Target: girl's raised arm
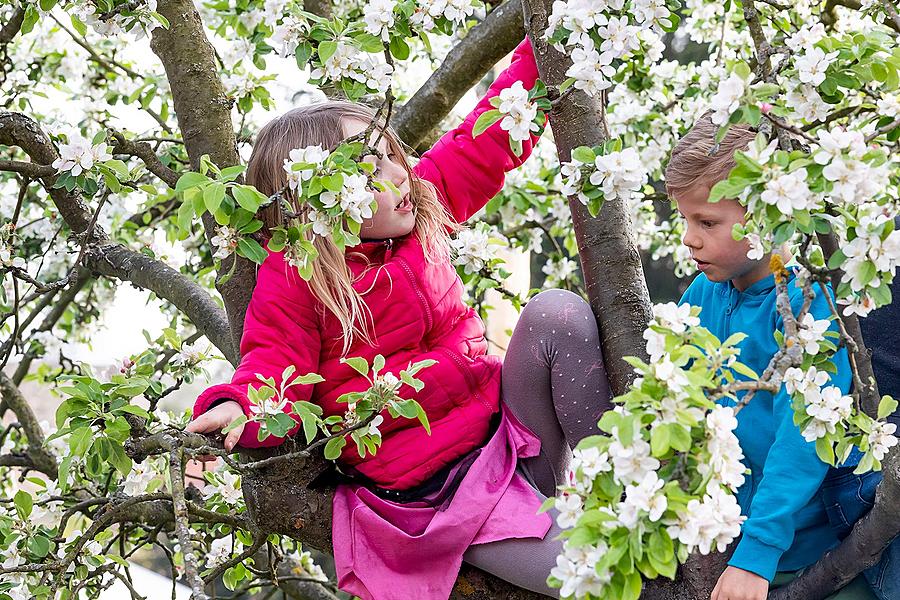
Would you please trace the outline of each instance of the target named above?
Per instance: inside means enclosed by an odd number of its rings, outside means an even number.
[[[252,416],[251,405],[247,395],[247,388],[252,382],[257,389],[262,385],[256,374],[274,378],[277,386],[281,384],[281,376],[286,366],[293,365],[297,368],[292,377],[317,371],[321,346],[318,320],[312,295],[307,286],[285,261],[280,253],[270,253],[258,272],[257,283],[246,313],[240,347],[241,361],[230,383],[214,385],[204,391],[196,400],[193,413],[195,419],[221,400],[233,400],[239,403],[247,416]],[[258,441],[259,423],[247,422],[238,443],[245,447],[278,446],[285,438],[270,436],[263,442]],[[288,389],[286,395],[287,403],[281,410],[289,413],[290,406],[297,400],[310,400],[314,385],[297,385]],[[297,430],[296,425],[287,435],[291,435]]]
[[[478,137],[473,139],[472,132],[475,122],[482,113],[494,108],[488,100],[520,80],[526,90],[532,89],[538,74],[530,39],[526,38],[515,50],[510,65],[499,75],[486,94],[459,127],[448,132],[428,151],[424,154],[414,170],[418,176],[434,184],[441,199],[458,222],[463,222],[480,209],[499,192],[503,185],[505,173],[519,166],[528,158],[539,136],[533,135],[522,143],[523,153],[518,158],[510,148],[508,133],[500,128],[500,122],[496,123]]]

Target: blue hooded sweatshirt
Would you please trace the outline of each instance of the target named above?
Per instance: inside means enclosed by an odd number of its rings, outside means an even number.
[[[829,524],[819,490],[829,466],[817,457],[815,443],[806,441],[794,423],[790,397],[783,386],[777,395],[761,391],[737,414],[738,426],[735,432],[744,454],[744,463],[751,471],[737,495],[743,514],[748,517],[742,528],[742,536],[729,564],[754,573],[771,581],[777,571],[794,571],[814,563],[828,550],[839,543]],[[741,293],[731,282],[712,283],[701,273],[687,289],[680,302],[702,307],[700,323],[723,341],[738,331],[748,335],[739,345],[741,352],[737,359],[761,375],[778,349],[774,334],[775,330],[783,331],[783,322],[776,308],[776,287],[773,275],[754,283]],[[846,350],[842,347],[833,358],[838,370],[831,378],[830,385],[836,385],[846,394],[850,388],[851,374]],[[810,313],[818,320],[830,318],[831,312],[826,299],[817,284],[814,289],[818,294],[811,304]],[[788,291],[794,314],[798,315],[803,304],[803,294],[792,271],[788,279]],[[861,456],[855,450],[844,466],[856,464]],[[725,399],[723,405],[735,405],[734,401]],[[832,322],[832,330],[837,330],[837,324]]]

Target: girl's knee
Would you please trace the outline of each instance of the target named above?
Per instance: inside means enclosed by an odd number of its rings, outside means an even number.
[[[597,339],[597,327],[595,318],[589,304],[580,296],[570,291],[559,289],[553,289],[540,292],[529,301],[522,313],[521,318],[548,324],[551,331],[555,328],[557,336],[561,331],[565,337],[573,337],[581,341],[591,341]]]

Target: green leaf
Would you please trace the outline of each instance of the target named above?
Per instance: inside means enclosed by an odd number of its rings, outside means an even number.
[[[238,253],[248,259],[260,265],[264,262],[268,255],[266,251],[254,238],[244,237],[238,241]]]
[[[251,213],[256,213],[260,207],[267,199],[267,197],[251,186],[237,184],[232,187],[232,194],[239,205],[242,208]]]
[[[49,554],[51,543],[49,539],[43,535],[38,535],[28,539],[27,546],[28,551],[39,558],[44,558]]]
[[[405,60],[409,58],[410,52],[410,48],[406,41],[401,37],[396,36],[391,38],[390,45],[389,43],[390,53],[399,60]]]
[[[34,4],[27,4],[24,17],[19,31],[24,35],[30,33],[39,18],[39,12]]]
[[[93,431],[88,425],[74,430],[69,438],[69,443],[70,449],[73,455],[82,456],[90,446],[93,439]]]
[[[313,46],[307,41],[303,41],[295,50],[295,58],[298,68],[302,70],[304,69],[313,51]]]
[[[24,521],[30,516],[33,508],[33,498],[29,493],[23,490],[19,490],[14,497],[14,502],[17,514],[18,514],[20,519]]]
[[[360,49],[368,53],[378,53],[383,51],[384,44],[381,38],[369,33],[362,33],[354,37],[355,41],[359,44]]]
[[[573,159],[585,164],[594,164],[596,157],[592,149],[587,146],[581,146],[576,148],[572,151],[571,156]]]
[[[324,455],[327,460],[336,460],[341,454],[342,450],[346,444],[346,440],[344,436],[333,438],[326,443],[324,450]]]
[[[473,127],[472,138],[476,137],[480,135],[494,124],[502,119],[503,117],[499,110],[494,109],[488,110],[481,114],[476,121]]]
[[[640,574],[636,572],[632,572],[632,573],[625,575],[625,583],[621,600],[638,600],[642,587],[642,580]]]
[[[816,440],[816,452],[820,460],[830,465],[835,465],[835,457],[832,443],[826,438],[820,438]]]
[[[878,419],[881,420],[894,413],[897,409],[898,405],[898,401],[888,395],[884,395],[881,400],[878,407]]]
[[[240,426],[244,425],[248,420],[247,415],[241,415],[235,419],[223,429],[221,433],[226,434]]]
[[[187,189],[211,182],[211,180],[206,176],[196,172],[187,172],[180,177],[176,183],[175,191],[181,193]]]
[[[229,182],[233,181],[241,174],[246,170],[246,166],[242,165],[236,165],[234,166],[228,167],[222,170],[219,177],[221,181]]]
[[[121,473],[123,477],[128,475],[132,469],[132,460],[125,452],[123,447],[119,442],[110,441],[109,445],[111,451],[109,459],[115,468]]]
[[[334,41],[324,41],[319,43],[317,50],[319,59],[323,64],[332,56],[333,56],[337,49],[337,43]]]
[[[348,365],[362,375],[367,376],[369,372],[369,367],[368,363],[365,358],[361,357],[353,357],[351,358],[341,359],[341,362]]]
[[[748,366],[743,363],[739,362],[735,362],[731,368],[736,372],[752,380],[759,380],[759,375],[755,371]]]
[[[660,457],[664,455],[668,452],[670,445],[670,439],[671,435],[670,428],[666,425],[654,427],[651,431],[651,445],[652,455],[655,457]]]
[[[225,197],[226,191],[225,185],[220,182],[213,182],[205,187],[203,191],[203,199],[206,209],[212,214],[217,212]]]

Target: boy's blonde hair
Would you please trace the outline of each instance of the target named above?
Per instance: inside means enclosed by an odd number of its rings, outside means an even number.
[[[262,193],[270,196],[285,188],[287,177],[282,165],[292,149],[319,145],[330,152],[346,139],[342,120],[353,119],[369,124],[375,120],[375,112],[367,106],[345,101],[329,101],[293,109],[265,125],[258,134],[248,166],[246,181]],[[361,294],[353,288],[354,281],[343,251],[329,238],[309,233],[309,238],[320,254],[313,264],[313,272],[308,286],[324,306],[338,318],[343,332],[343,352],[345,356],[357,335],[371,345],[371,313]],[[423,247],[427,261],[434,263],[449,258],[449,235],[460,228],[441,202],[433,185],[413,174],[407,159],[407,152],[394,131],[380,118],[377,125],[384,134],[388,147],[406,170],[410,180],[410,197],[416,212],[414,232]],[[271,228],[286,225],[282,209],[276,202],[261,210],[258,216],[264,222],[263,235],[268,236]],[[307,211],[293,192],[284,194],[294,212],[300,213],[302,221],[307,222]]]
[[[671,198],[692,188],[699,183],[712,187],[716,183],[727,178],[728,174],[736,165],[734,152],[746,150],[757,133],[745,124],[732,125],[723,140],[716,146],[715,137],[719,127],[712,122],[711,113],[707,112],[699,118],[692,128],[678,143],[673,151],[665,173],[666,194]]]

